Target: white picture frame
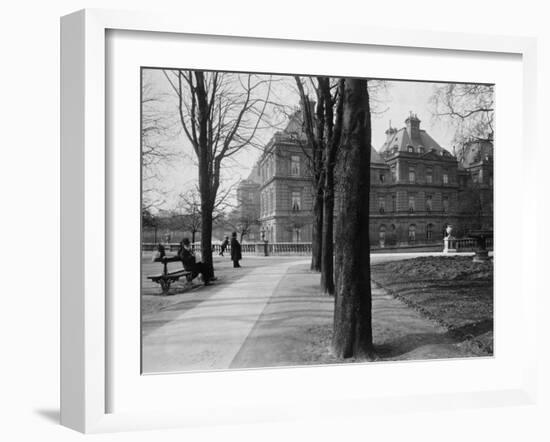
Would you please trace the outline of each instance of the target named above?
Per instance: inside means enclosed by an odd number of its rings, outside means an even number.
[[[272,403],[265,401],[236,403],[232,409],[222,409],[224,398],[209,407],[203,403],[192,413],[184,407],[178,411],[152,410],[125,412],[109,412],[109,395],[112,388],[108,365],[110,316],[106,301],[108,249],[107,244],[113,241],[107,223],[110,197],[108,184],[109,174],[117,174],[107,156],[106,112],[108,88],[106,82],[106,40],[108,31],[125,31],[185,34],[197,37],[222,36],[275,41],[281,40],[332,44],[395,47],[413,51],[427,49],[516,55],[521,57],[523,84],[522,98],[523,110],[520,126],[523,152],[534,149],[536,128],[535,108],[537,90],[536,43],[535,38],[503,37],[421,31],[404,31],[397,33],[389,29],[367,27],[331,26],[329,30],[313,23],[297,28],[290,24],[240,23],[213,20],[207,23],[185,22],[171,15],[100,10],[83,10],[62,18],[61,27],[61,174],[61,424],[83,432],[98,432],[173,427],[193,425],[324,416],[327,412],[357,415],[374,413],[382,407],[388,411],[435,410],[451,406],[460,408],[531,404],[535,401],[537,387],[536,372],[537,356],[535,344],[537,339],[535,322],[537,289],[534,285],[533,269],[526,265],[520,267],[522,337],[527,342],[522,360],[516,368],[524,373],[520,381],[513,379],[508,386],[468,392],[390,395],[375,399],[362,393],[328,397],[322,404],[304,409],[293,405],[299,398],[289,395]],[[526,256],[536,256],[536,242],[524,242],[518,259],[524,264]],[[521,174],[526,177],[535,157],[524,154]],[[534,211],[535,201],[523,190],[523,203],[526,211]],[[353,369],[355,375],[366,367],[356,365]],[[256,372],[249,372],[248,377],[261,376]],[[330,367],[332,373],[343,368]]]

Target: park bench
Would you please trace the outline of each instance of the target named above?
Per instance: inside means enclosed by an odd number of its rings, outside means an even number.
[[[160,284],[162,290],[162,294],[167,295],[169,291],[172,282],[177,282],[180,278],[185,277],[189,283],[192,279],[192,272],[182,269],[172,271],[168,272],[167,266],[168,262],[181,262],[178,256],[172,257],[165,257],[159,258],[154,261],[163,263],[163,271],[161,274],[153,275],[148,275],[147,278],[156,283]]]

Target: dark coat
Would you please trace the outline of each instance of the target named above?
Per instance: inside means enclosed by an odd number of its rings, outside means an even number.
[[[237,239],[232,237],[231,242],[231,260],[236,261],[241,260],[242,258],[241,250],[241,246]]]
[[[180,247],[178,251],[178,256],[182,262],[183,264],[184,269],[189,270],[191,270],[196,263],[196,259],[194,255],[191,251],[184,247]]]

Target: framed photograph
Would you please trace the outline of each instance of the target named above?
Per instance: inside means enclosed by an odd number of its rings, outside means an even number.
[[[536,243],[526,240],[533,197],[526,188],[513,184],[527,176],[535,142],[536,48],[534,39],[345,27],[331,27],[330,32],[313,24],[300,28],[230,23],[190,24],[168,16],[87,9],[62,18],[62,167],[61,424],[83,432],[90,432],[365,415],[383,409],[389,412],[531,404],[536,390],[535,310],[537,291],[526,257],[536,254]],[[523,210],[514,210],[509,201],[522,201]],[[520,344],[525,356],[516,358]]]

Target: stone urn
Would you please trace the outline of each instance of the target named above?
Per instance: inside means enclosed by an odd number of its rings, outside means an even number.
[[[443,253],[455,252],[457,251],[456,246],[456,241],[454,241],[454,237],[452,235],[453,226],[451,225],[447,225],[445,229],[445,236],[443,240],[444,244],[444,248]]]

